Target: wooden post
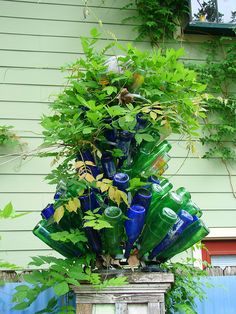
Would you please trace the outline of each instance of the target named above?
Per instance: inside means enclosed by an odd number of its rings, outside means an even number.
[[[76,297],[77,310],[76,314],[92,314],[93,306],[97,304],[114,304],[115,308],[115,314],[128,314],[129,310],[128,309],[130,304],[136,304],[138,313],[138,306],[141,304],[146,304],[146,314],[164,314],[165,312],[164,295],[170,287],[174,280],[173,274],[167,273],[144,273],[137,272],[127,274],[120,274],[127,277],[129,283],[130,284],[118,287],[108,287],[101,290],[96,290],[90,285],[84,284],[78,287],[73,287]]]

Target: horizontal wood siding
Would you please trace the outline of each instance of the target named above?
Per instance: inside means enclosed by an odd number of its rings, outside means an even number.
[[[89,36],[90,28],[98,27],[98,21],[103,20],[102,39],[97,46],[102,47],[114,36],[123,43],[134,40],[137,36],[137,32],[134,28],[135,20],[131,20],[125,23],[122,19],[136,15],[135,9],[120,9],[130,1],[123,0],[89,0],[89,15],[84,19],[84,6],[83,1],[74,0],[8,1],[0,0],[0,125],[7,124],[14,125],[22,142],[26,142],[29,158],[23,159],[18,149],[13,151],[8,147],[0,148],[0,207],[12,200],[17,211],[29,213],[18,219],[0,222],[0,233],[2,237],[0,244],[0,258],[25,266],[31,256],[47,254],[55,254],[37,238],[33,236],[31,231],[40,218],[40,211],[52,198],[55,187],[48,185],[44,178],[50,170],[50,159],[40,159],[35,156],[36,150],[43,140],[40,119],[41,114],[50,114],[50,104],[58,92],[62,90],[66,80],[60,70],[61,66],[71,62],[82,56],[82,49],[80,41],[80,36]],[[184,185],[192,194],[192,198],[205,211],[204,219],[209,227],[226,228],[236,228],[236,203],[231,191],[228,175],[224,166],[219,160],[215,159],[209,161],[199,158],[206,151],[197,140],[196,144],[197,150],[196,154],[188,153],[186,149],[186,142],[176,134],[169,139],[173,147],[167,173],[176,188]],[[202,63],[206,58],[201,44],[205,36],[188,36],[181,42],[168,42],[165,46],[177,48],[184,47],[186,52],[182,60],[188,62]],[[134,43],[140,49],[151,49],[148,40]],[[233,183],[236,188],[236,167],[230,167]],[[5,156],[11,153],[15,156]]]

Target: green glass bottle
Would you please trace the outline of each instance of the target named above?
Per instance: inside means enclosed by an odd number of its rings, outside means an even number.
[[[175,190],[176,194],[178,194],[181,198],[182,204],[182,208],[186,207],[185,206],[191,198],[191,195],[189,191],[187,191],[187,189],[183,187],[178,188],[176,191]]]
[[[134,178],[137,174],[145,175],[146,172],[148,177],[150,175],[148,170],[153,168],[152,167],[155,163],[157,160],[159,156],[163,156],[166,153],[171,149],[171,145],[165,140],[155,147],[152,142],[148,142],[150,143],[145,142],[142,146],[137,154],[138,158],[133,162],[132,169],[132,174]]]
[[[141,143],[137,148],[135,156],[136,157],[134,161],[133,160],[133,165],[140,164],[147,161],[147,156],[151,157],[150,156],[150,153],[151,155],[153,151],[159,144],[160,136],[158,132],[154,131],[151,134],[155,140],[155,142],[151,142],[143,141]],[[153,161],[155,160],[154,158]]]
[[[76,248],[71,242],[71,245],[62,242],[56,241],[51,238],[51,233],[53,233],[61,231],[55,224],[50,224],[47,220],[43,219],[37,224],[33,230],[33,234],[43,241],[45,243],[50,247],[62,255],[68,258],[76,257],[81,255],[80,249]]]
[[[103,250],[108,253],[113,257],[117,258],[119,255],[119,259],[122,254],[121,244],[123,233],[124,235],[124,224],[122,216],[122,212],[120,208],[114,206],[110,206],[105,209],[104,214],[104,219],[113,227],[111,228],[104,228],[102,234],[102,240]]]
[[[173,187],[173,185],[166,179],[161,179],[159,183],[160,184],[157,184],[153,183],[150,187],[150,189],[152,193],[152,204],[157,204],[164,196],[168,194]]]
[[[177,254],[178,254],[186,250],[192,246],[196,243],[200,241],[209,234],[209,230],[204,224],[201,220],[195,217],[196,221],[189,225],[184,231],[168,249],[162,252],[157,256],[157,260],[161,262],[164,262]]]
[[[181,198],[179,195],[172,191],[173,192],[169,192],[166,196],[161,199],[157,199],[153,198],[153,200],[151,204],[147,214],[146,221],[149,222],[153,220],[156,214],[156,212],[158,212],[165,207],[167,207],[171,209],[176,213],[181,209],[182,201],[181,203]]]
[[[202,215],[202,212],[198,205],[197,205],[190,199],[186,204],[184,208],[184,210],[185,210],[190,214],[193,216],[195,216],[196,215],[199,219]]]
[[[157,176],[161,175],[167,170],[168,166],[167,164],[171,157],[166,153],[159,155],[158,156],[155,160],[151,165],[150,167],[143,171],[142,176],[144,177],[148,177],[153,175],[157,175]]]
[[[170,229],[175,223],[177,219],[177,215],[176,214],[172,209],[165,207],[159,211],[155,211],[155,215],[154,213],[152,221],[146,223],[146,224],[142,233],[140,243],[139,257],[141,257],[146,253],[147,253],[159,244],[164,238]]]

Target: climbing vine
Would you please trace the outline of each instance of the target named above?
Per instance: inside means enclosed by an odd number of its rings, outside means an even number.
[[[138,17],[135,18],[140,22],[140,26],[138,28],[139,34],[138,38],[142,39],[145,37],[149,37],[152,45],[156,45],[161,40],[173,38],[173,36],[179,26],[181,26],[184,19],[189,13],[189,4],[187,0],[168,0],[164,1],[158,0],[154,1],[150,0],[136,0],[129,3],[128,7],[135,5],[137,9],[138,13]]]
[[[209,90],[215,97],[208,100],[206,107],[208,111],[207,118],[205,118],[204,133],[203,137],[201,139],[203,145],[207,145],[208,149],[203,157],[208,158],[220,158],[224,161],[236,160],[236,114],[236,96],[233,92],[236,82],[236,42],[231,42],[231,38],[224,38],[211,40],[206,46],[208,56],[205,64],[192,66],[198,72],[199,78],[202,82],[207,84]],[[225,40],[229,40],[226,45]]]
[[[208,148],[203,157],[206,158],[220,158],[226,168],[229,178],[232,192],[235,198],[236,198],[235,190],[233,185],[231,173],[229,167],[229,162],[236,162],[236,96],[234,92],[236,81],[236,42],[231,39],[233,38],[221,37],[210,41],[206,44],[207,54],[207,58],[206,63],[199,65],[192,65],[191,68],[198,72],[199,80],[208,85],[208,89],[214,96],[206,102],[207,115],[204,120],[203,135],[200,139],[203,145],[204,145]]]

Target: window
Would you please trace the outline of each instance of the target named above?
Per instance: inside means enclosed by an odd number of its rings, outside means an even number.
[[[236,266],[236,240],[211,240],[207,241],[203,241],[204,246],[207,248],[202,250],[202,260],[206,261],[213,266],[219,266],[223,268],[227,266]]]
[[[236,0],[190,0],[190,13],[191,11],[190,21],[187,28],[187,32],[189,31],[200,32],[204,33],[205,32],[209,33],[222,34],[229,34],[234,35],[233,29],[236,28]]]

